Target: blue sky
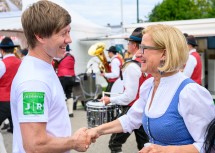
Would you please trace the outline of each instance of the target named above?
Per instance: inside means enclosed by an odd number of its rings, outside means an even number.
[[[69,6],[71,9],[75,11],[82,16],[88,19],[97,24],[102,25],[107,25],[108,22],[112,25],[119,25],[122,20],[124,24],[136,23],[137,21],[137,1],[135,0],[65,0],[65,1]],[[139,0],[139,18],[143,20],[147,20],[146,16],[151,12],[155,5],[162,2],[162,0]],[[121,6],[123,6],[122,8],[121,10]]]

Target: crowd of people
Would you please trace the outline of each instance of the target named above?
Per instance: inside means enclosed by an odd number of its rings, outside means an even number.
[[[64,8],[50,1],[41,0],[28,7],[23,13],[21,19],[24,33],[27,40],[28,49],[20,50],[20,54],[17,58],[14,53],[14,48],[17,47],[9,37],[5,37],[0,44],[0,52],[2,56],[0,63],[0,93],[5,93],[0,95],[0,126],[7,118],[13,133],[13,153],[37,152],[44,153],[50,152],[55,153],[62,152],[69,153],[71,149],[84,153],[101,135],[112,134],[108,145],[110,149],[111,153],[122,153],[122,146],[133,131],[136,137],[139,153],[211,153],[215,152],[215,106],[211,95],[208,90],[201,85],[202,65],[200,56],[197,51],[197,43],[194,36],[190,35],[185,35],[178,29],[172,26],[159,24],[136,28],[128,38],[128,52],[131,58],[123,62],[115,46],[111,46],[107,51],[110,59],[110,71],[101,73],[108,81],[108,87],[105,91],[110,91],[114,81],[120,77],[123,82],[123,93],[114,97],[103,96],[100,101],[107,105],[111,103],[119,106],[120,112],[116,119],[110,122],[89,129],[84,127],[74,132],[72,130],[70,117],[73,117],[73,99],[72,90],[75,80],[75,58],[71,53],[70,45],[73,41],[70,35],[71,27],[71,16]],[[1,133],[0,134],[0,152],[6,152]]]

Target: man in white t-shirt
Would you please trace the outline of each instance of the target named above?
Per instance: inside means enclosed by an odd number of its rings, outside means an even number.
[[[79,151],[86,151],[91,141],[85,132],[87,128],[81,128],[71,136],[71,125],[65,101],[63,89],[57,76],[52,66],[52,61],[54,57],[59,58],[63,58],[67,44],[71,43],[70,30],[71,17],[67,11],[53,2],[43,0],[35,3],[23,12],[21,20],[25,36],[26,36],[29,49],[28,55],[23,60],[13,81],[11,91],[11,109],[14,127],[13,142],[13,153],[37,152],[42,153],[50,152],[53,153],[61,153],[63,152],[68,153],[72,149]]]

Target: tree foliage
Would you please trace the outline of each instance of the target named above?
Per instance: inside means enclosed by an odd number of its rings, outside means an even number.
[[[181,20],[194,19],[207,18],[211,18],[215,17],[215,0],[163,0],[163,2],[162,3],[158,3],[153,9],[151,13],[149,14],[148,18],[150,22],[163,21]]]

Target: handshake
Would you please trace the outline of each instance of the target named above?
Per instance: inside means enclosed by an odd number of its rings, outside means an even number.
[[[88,147],[89,149],[90,144],[96,142],[96,140],[101,134],[100,135],[96,128],[86,129],[88,128],[79,128],[81,129],[77,130],[71,138],[72,138],[72,149],[73,149],[79,152],[83,152],[87,151]]]

